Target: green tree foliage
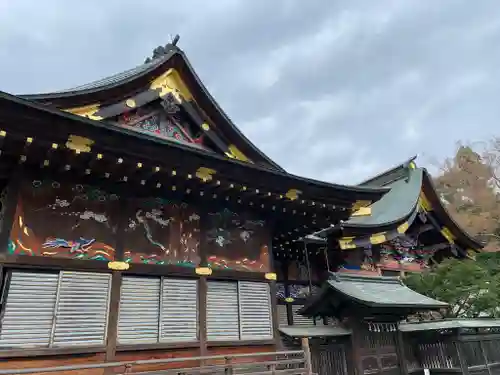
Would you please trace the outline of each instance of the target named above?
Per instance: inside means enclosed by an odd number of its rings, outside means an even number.
[[[490,252],[495,255],[480,254],[477,260],[467,260],[449,259],[436,266],[432,270],[419,274],[411,274],[405,280],[406,284],[415,291],[435,299],[448,303],[450,307],[446,313],[446,317],[500,317],[500,267],[500,256]]]

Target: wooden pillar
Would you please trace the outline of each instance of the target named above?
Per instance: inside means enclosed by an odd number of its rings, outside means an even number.
[[[119,307],[120,303],[120,298],[122,279],[122,273],[119,271],[113,271],[111,281],[111,285],[110,302],[108,319],[106,347],[105,362],[113,361],[115,359],[118,340],[117,336],[118,332]]]
[[[0,262],[3,256],[7,255],[8,249],[8,243],[17,207],[20,188],[24,170],[22,166],[18,166],[12,174],[10,179],[7,184],[3,203],[6,207],[2,207],[3,219],[1,223],[0,234]]]
[[[312,361],[310,348],[309,343],[309,339],[305,337],[301,339],[302,349],[304,352],[305,365],[306,375],[312,375]]]
[[[406,344],[402,332],[398,329],[396,333],[396,351],[398,358],[398,362],[400,369],[400,374],[404,375],[408,375],[408,370],[406,354],[405,348]]]
[[[206,324],[207,320],[207,289],[208,289],[206,276],[201,276],[199,280],[198,305],[198,328],[199,330],[198,335],[200,356],[206,356],[208,352],[207,343],[207,328]],[[208,267],[207,231],[209,230],[208,211],[204,210],[200,216],[200,244],[199,248],[200,266],[203,267]]]

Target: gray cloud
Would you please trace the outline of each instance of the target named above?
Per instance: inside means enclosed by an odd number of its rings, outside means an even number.
[[[494,0],[471,3],[466,0],[407,0],[294,2],[285,0],[238,1],[234,0],[165,2],[148,0],[140,2],[112,0],[101,1],[49,0],[38,2],[23,0],[0,2],[0,89],[16,93],[47,91],[78,85],[140,64],[156,45],[167,43],[170,34],[181,33],[180,45],[223,108],[251,140],[290,172],[333,182],[354,183],[395,164],[414,154],[421,154],[420,164],[451,154],[457,140],[479,140],[497,132],[500,62],[500,9]]]

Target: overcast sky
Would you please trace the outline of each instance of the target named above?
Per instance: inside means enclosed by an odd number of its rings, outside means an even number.
[[[171,35],[181,34],[179,46],[185,51],[194,67],[219,103],[242,131],[260,148],[289,172],[332,182],[352,184],[392,166],[415,154],[419,154],[419,163],[424,165],[452,154],[457,140],[476,141],[500,133],[500,8],[498,0],[344,0],[245,0],[182,0],[176,1],[154,0],[0,0],[0,90],[12,93],[33,93],[68,88],[140,65],[156,46],[168,42]]]

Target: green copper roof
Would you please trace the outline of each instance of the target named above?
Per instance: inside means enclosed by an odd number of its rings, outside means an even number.
[[[412,290],[402,283],[399,277],[369,276],[353,274],[339,273],[332,273],[330,278],[323,286],[321,292],[310,298],[299,312],[301,314],[308,317],[319,316],[335,316],[337,311],[342,310],[344,305],[352,303],[363,305],[371,308],[384,309],[397,309],[401,308],[405,311],[429,309],[437,309],[447,307],[446,303],[427,297]]]
[[[403,323],[399,325],[399,330],[403,332],[411,332],[422,331],[435,330],[448,329],[471,328],[487,328],[500,327],[500,319],[446,319],[442,320],[428,321],[421,322],[407,323]]]
[[[361,186],[388,186],[395,182],[407,177],[410,164],[418,157],[413,155],[413,157],[402,163],[388,170],[381,173],[362,182],[357,185]]]
[[[378,277],[359,275],[349,275],[337,273],[327,282],[332,288],[358,302],[372,306],[418,306],[432,308],[446,307],[447,304],[425,296],[414,291],[409,288],[401,281],[399,277],[386,277],[382,276]]]
[[[407,178],[396,181],[391,186],[391,190],[378,201],[371,205],[371,215],[367,216],[353,217],[341,225],[343,229],[351,227],[381,227],[400,223],[412,215],[418,206],[418,200],[422,185],[423,171],[421,168],[409,169]]]
[[[332,326],[318,325],[316,326],[312,325],[310,326],[290,326],[280,327],[279,331],[285,335],[291,337],[295,337],[299,338],[306,337],[333,337],[346,336],[351,334],[351,330],[342,327]]]

